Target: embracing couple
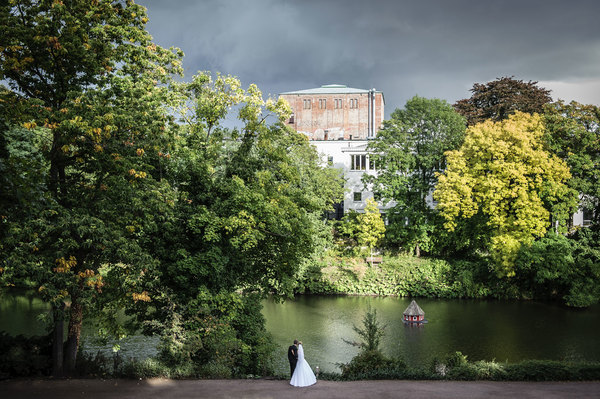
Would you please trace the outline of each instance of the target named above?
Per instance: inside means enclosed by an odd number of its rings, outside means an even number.
[[[312,385],[316,383],[316,378],[310,366],[304,358],[304,353],[301,341],[294,340],[294,343],[288,349],[288,357],[290,365],[291,380],[290,384],[297,387],[304,387]]]

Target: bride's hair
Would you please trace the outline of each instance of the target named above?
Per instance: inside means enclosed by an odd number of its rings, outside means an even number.
[[[302,343],[302,341],[297,342],[301,345]]]

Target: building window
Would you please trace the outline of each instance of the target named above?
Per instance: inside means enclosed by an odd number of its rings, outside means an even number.
[[[362,200],[362,192],[354,192],[353,195],[353,201],[356,202],[361,202]]]
[[[333,156],[329,155],[331,156],[328,156],[328,165],[331,166],[333,165]]]
[[[307,99],[303,100],[303,108],[306,109],[311,109],[311,105],[312,101],[310,99]]]
[[[374,160],[370,157],[369,158],[369,170],[376,170],[376,165]]]
[[[351,155],[351,170],[366,170],[367,164],[367,156],[365,155]]]
[[[343,108],[343,100],[341,99],[335,99],[334,101],[335,109],[339,109]]]
[[[326,99],[319,99],[319,108],[322,109],[326,109]]]
[[[588,209],[589,208],[584,208],[583,211],[583,226],[588,227],[586,226],[590,226],[592,222],[593,214],[592,210]]]
[[[357,109],[358,107],[358,99],[351,99],[349,100],[350,102],[350,108],[353,109]]]
[[[290,124],[294,124],[294,113],[292,113],[288,122]]]

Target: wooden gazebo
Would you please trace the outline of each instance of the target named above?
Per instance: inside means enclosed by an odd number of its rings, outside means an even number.
[[[410,304],[403,313],[403,321],[406,323],[426,323],[424,311],[420,307],[413,299]]]

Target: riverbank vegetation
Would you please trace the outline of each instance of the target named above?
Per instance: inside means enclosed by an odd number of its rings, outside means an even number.
[[[450,298],[531,298],[560,300],[571,306],[587,307],[600,299],[600,154],[598,106],[554,103],[534,84],[503,77],[499,84],[475,85],[473,98],[453,107],[442,100],[416,97],[394,113],[369,148],[379,174],[364,177],[380,204],[389,205],[383,217],[372,200],[364,213],[351,213],[341,222],[325,222],[324,217],[343,197],[343,179],[339,170],[327,167],[305,136],[286,126],[292,109],[283,100],[265,99],[254,83],[244,89],[236,77],[200,72],[184,83],[182,50],[157,46],[146,30],[147,10],[131,1],[36,2],[16,0],[0,5],[0,82],[0,281],[3,286],[32,289],[52,307],[51,354],[53,376],[75,375],[80,366],[95,362],[80,356],[80,335],[87,315],[93,315],[102,336],[119,338],[138,330],[162,338],[157,358],[114,368],[128,375],[157,374],[227,378],[271,374],[271,341],[261,314],[259,298],[270,295],[283,299],[302,293],[420,296]],[[577,230],[567,220],[578,207],[585,210],[592,227]],[[34,353],[23,357],[35,375],[39,345],[20,344],[18,339],[10,345]],[[516,93],[535,96],[540,102],[523,101]],[[480,97],[502,99],[498,105],[476,100]]]
[[[302,270],[296,290],[297,294],[354,295],[386,295],[406,297],[496,299],[548,300],[562,302],[572,306],[586,307],[597,302],[600,294],[596,278],[600,251],[597,243],[600,236],[594,229],[580,229],[568,237],[558,234],[551,234],[520,249],[515,260],[515,276],[509,279],[500,277],[491,271],[492,267],[485,257],[465,259],[447,259],[432,257],[418,257],[408,254],[382,254],[380,263],[371,266],[364,256],[345,255],[335,251],[316,257],[307,263]]]

